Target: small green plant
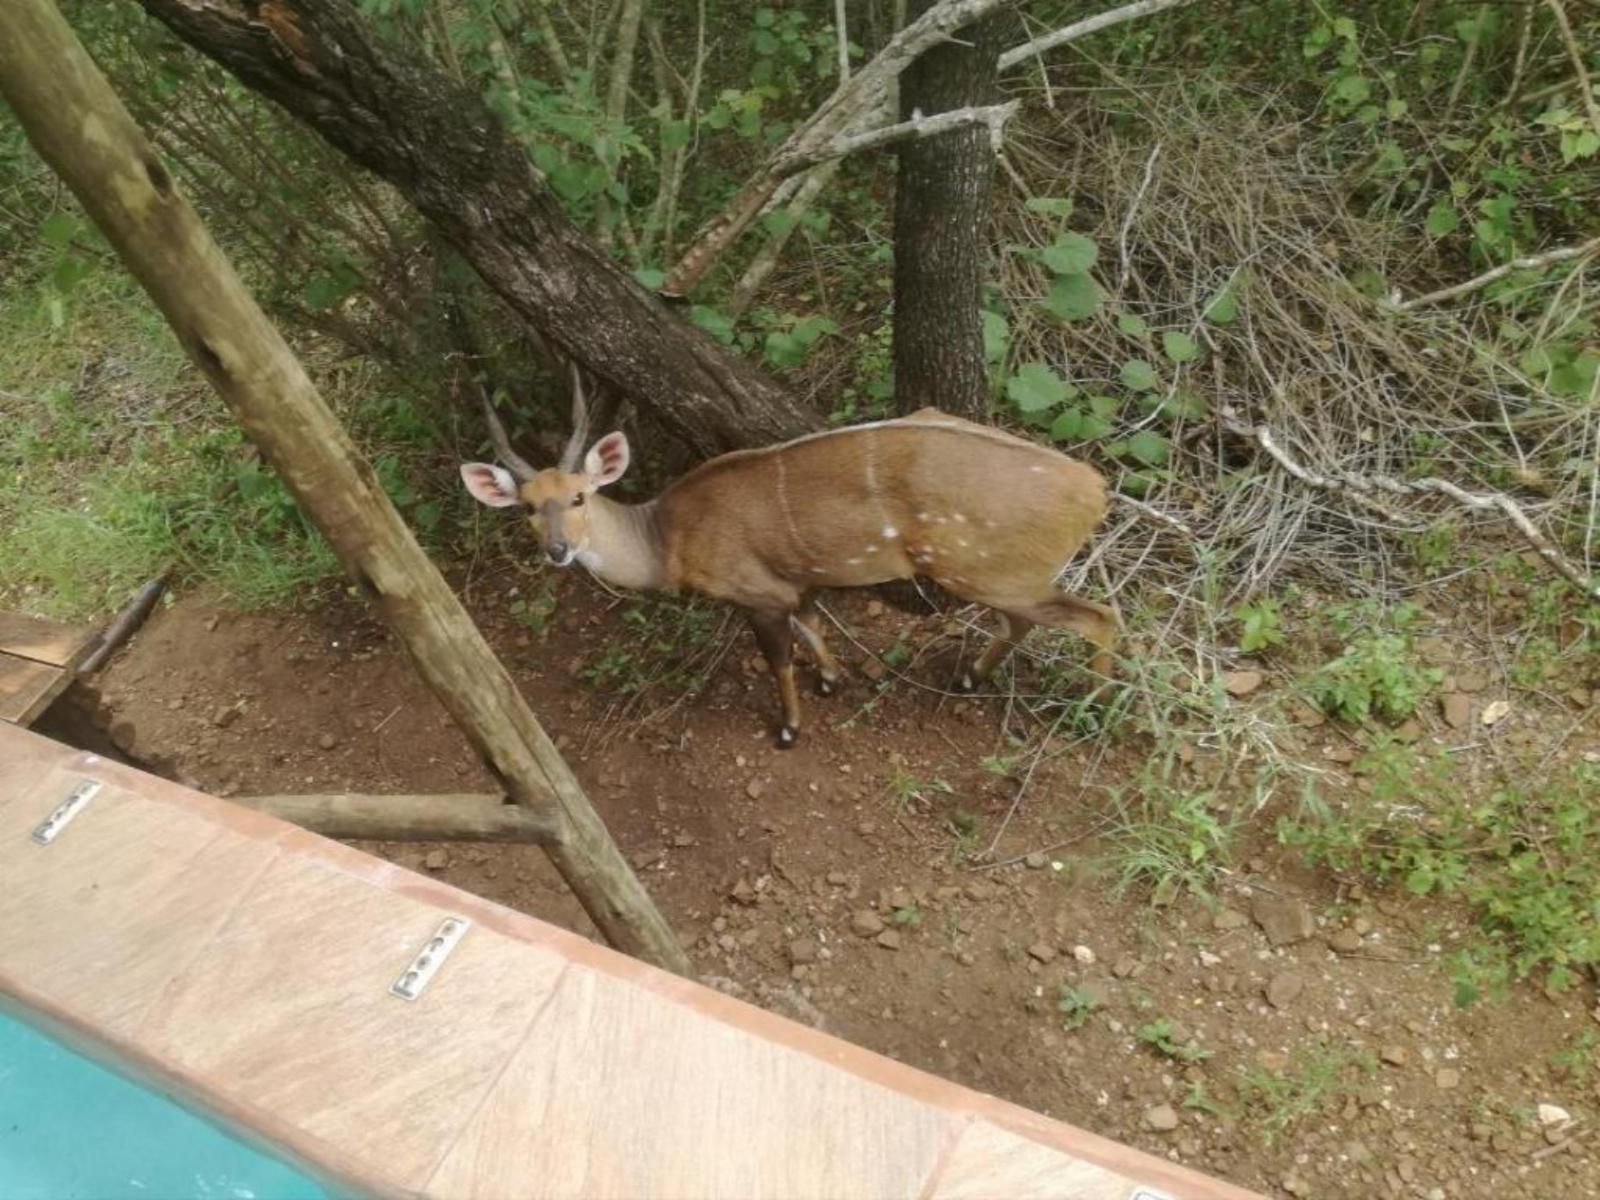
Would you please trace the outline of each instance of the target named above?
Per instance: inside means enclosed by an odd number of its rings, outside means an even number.
[[[909,904],[895,908],[892,912],[890,921],[894,924],[907,927],[915,927],[921,924],[923,916],[920,907],[914,904]]]
[[[954,793],[954,788],[944,779],[923,779],[907,771],[901,766],[896,766],[889,782],[889,788],[894,796],[897,810],[903,812],[913,807],[926,809],[930,804],[932,796],[938,794],[949,795]]]
[[[1568,1075],[1579,1080],[1587,1080],[1600,1060],[1600,1034],[1591,1029],[1582,1031],[1569,1046],[1551,1055],[1552,1064]]]
[[[548,581],[531,596],[517,598],[510,604],[509,611],[512,617],[534,634],[542,638],[548,633],[557,608],[554,581]]]
[[[1443,671],[1412,662],[1410,640],[1398,634],[1387,633],[1355,638],[1338,658],[1323,665],[1311,678],[1307,686],[1312,699],[1327,715],[1351,722],[1362,723],[1376,716],[1399,722],[1413,715],[1424,698],[1443,681]]]
[[[1246,1114],[1258,1124],[1265,1144],[1270,1148],[1304,1118],[1323,1111],[1332,1099],[1348,1094],[1360,1078],[1373,1072],[1377,1067],[1370,1054],[1339,1047],[1325,1047],[1309,1052],[1294,1069],[1276,1072],[1257,1067],[1239,1072],[1237,1078],[1239,1092]]]
[[[1281,616],[1278,604],[1270,598],[1263,598],[1253,603],[1235,608],[1233,615],[1240,625],[1239,647],[1244,653],[1253,653],[1274,648],[1284,643],[1285,635],[1281,627]]]
[[[1099,998],[1092,992],[1080,987],[1073,986],[1061,988],[1056,1009],[1062,1014],[1063,1028],[1069,1031],[1074,1031],[1082,1027],[1101,1005]]]
[[[1201,1062],[1212,1057],[1213,1052],[1202,1047],[1192,1040],[1179,1043],[1177,1039],[1177,1026],[1169,1018],[1159,1018],[1139,1027],[1135,1032],[1137,1039],[1164,1056],[1180,1062],[1191,1064]]]
[[[1113,796],[1118,818],[1110,834],[1110,864],[1115,873],[1119,892],[1136,885],[1148,886],[1155,903],[1169,903],[1185,891],[1208,898],[1218,875],[1231,861],[1235,832],[1234,822],[1221,819],[1209,791],[1194,792],[1177,785],[1175,764],[1169,763],[1147,764],[1137,790],[1117,792]]]

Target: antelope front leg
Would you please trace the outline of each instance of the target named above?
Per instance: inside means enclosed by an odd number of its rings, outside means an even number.
[[[801,721],[797,689],[794,675],[791,612],[751,613],[748,620],[776,682],[782,716],[776,744],[779,749],[793,748],[797,740]]]

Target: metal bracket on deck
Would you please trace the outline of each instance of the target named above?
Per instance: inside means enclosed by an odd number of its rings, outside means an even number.
[[[1167,1194],[1142,1186],[1136,1186],[1134,1191],[1127,1200],[1171,1200]]]
[[[432,939],[421,949],[404,972],[394,981],[389,990],[391,994],[408,1001],[417,1000],[472,923],[464,918],[453,917],[443,922]]]
[[[55,808],[48,818],[32,831],[31,840],[42,846],[49,846],[62,831],[89,803],[103,786],[98,780],[82,780],[73,789],[66,799]]]

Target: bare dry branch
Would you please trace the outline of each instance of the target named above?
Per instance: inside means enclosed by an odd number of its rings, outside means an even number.
[[[1391,306],[1398,311],[1407,311],[1436,304],[1477,290],[1516,271],[1541,269],[1568,260],[1585,258],[1600,253],[1600,236],[1579,245],[1560,248],[1537,255],[1518,258],[1458,284],[1423,295]]]
[[[998,61],[999,69],[1006,70],[1046,51],[1082,38],[1109,27],[1168,9],[1192,3],[1194,0],[1138,0],[1136,2],[1089,17],[1003,52]]]
[[[1595,99],[1593,87],[1584,62],[1584,58],[1561,0],[1546,0],[1558,27],[1570,61],[1576,75],[1579,93],[1583,100],[1591,125],[1597,136],[1600,136],[1600,103]]]
[[[969,106],[861,132],[844,134],[804,151],[793,158],[774,161],[772,169],[777,178],[785,178],[823,162],[901,142],[931,137],[973,125],[988,126],[992,147],[998,152],[1005,124],[1017,111],[1021,101],[1013,100],[1002,104],[990,106]]]

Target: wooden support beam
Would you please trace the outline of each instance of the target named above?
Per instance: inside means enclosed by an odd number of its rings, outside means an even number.
[[[687,975],[687,956],[631,870],[561,757],[453,592],[416,541],[281,336],[262,312],[175,183],[175,179],[97,68],[51,0],[5,0],[0,5],[0,89],[35,148],[68,185],[163,312],[189,357],[200,367],[363,591],[403,641],[421,675],[457,721],[512,800],[554,817],[560,831],[547,852],[605,937],[620,949]]]
[[[548,813],[508,803],[501,796],[484,794],[379,795],[340,793],[231,797],[232,801],[334,839],[380,841],[471,841],[549,843],[559,835],[559,826]]]

